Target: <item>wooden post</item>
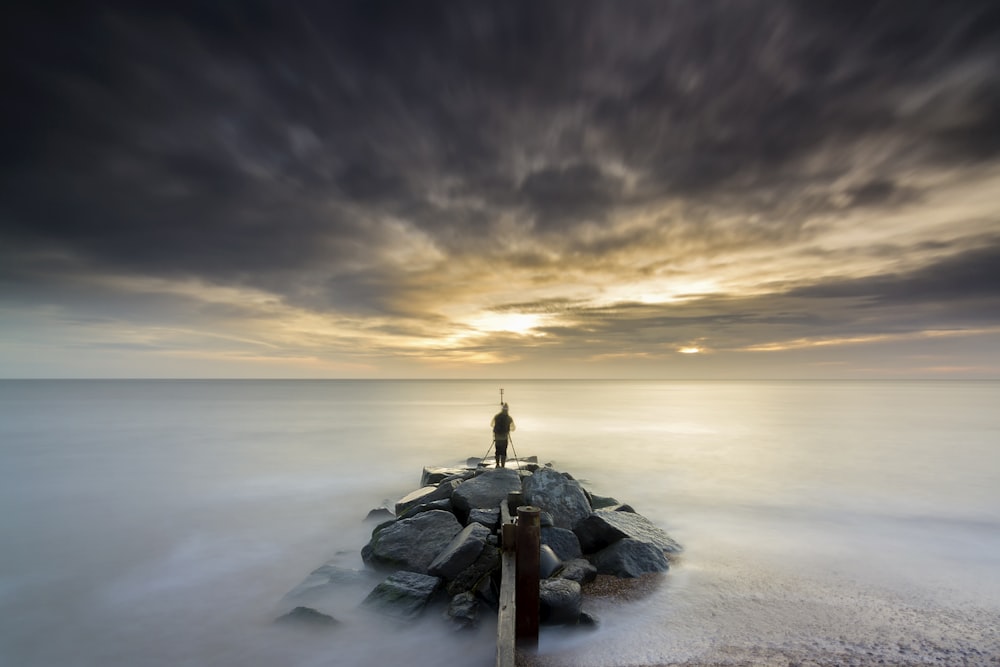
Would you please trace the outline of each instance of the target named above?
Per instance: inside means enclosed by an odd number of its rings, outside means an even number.
[[[539,597],[540,523],[540,509],[532,506],[518,506],[517,511],[515,597],[515,633],[518,646],[530,650],[537,650],[539,629]]]
[[[516,607],[515,594],[516,565],[515,560],[516,525],[512,517],[509,502],[505,500],[499,503],[501,517],[500,521],[502,545],[501,562],[501,589],[499,599],[497,624],[497,644],[496,667],[515,667],[516,659],[515,614]]]
[[[514,580],[515,576],[515,555],[513,551],[503,552],[501,556],[502,580],[498,611],[496,667],[516,667],[516,650],[515,623],[516,609]]]

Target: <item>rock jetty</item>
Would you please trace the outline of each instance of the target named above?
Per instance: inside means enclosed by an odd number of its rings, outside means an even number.
[[[469,459],[464,466],[423,468],[419,488],[396,501],[393,513],[384,507],[370,511],[366,521],[383,520],[373,529],[370,540],[361,550],[365,570],[350,570],[329,563],[315,570],[283,599],[284,606],[293,610],[277,619],[283,623],[299,623],[334,628],[352,608],[330,604],[330,600],[354,599],[353,604],[393,619],[410,620],[438,606],[443,617],[459,628],[475,627],[484,613],[496,613],[500,586],[500,507],[512,492],[521,494],[521,503],[541,509],[540,554],[540,622],[551,625],[592,625],[597,621],[584,610],[583,586],[601,575],[630,579],[668,570],[671,556],[681,552],[681,546],[653,523],[616,499],[593,495],[570,475],[547,464],[539,466],[536,456],[509,462],[506,469],[483,465],[478,458]]]

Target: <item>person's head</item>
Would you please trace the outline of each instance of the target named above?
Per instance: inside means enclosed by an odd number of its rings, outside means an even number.
[[[508,412],[508,404],[506,403],[505,402],[502,406],[502,411],[504,412]]]

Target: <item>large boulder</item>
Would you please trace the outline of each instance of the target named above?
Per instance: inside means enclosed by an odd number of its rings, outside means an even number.
[[[461,478],[466,476],[470,476],[475,472],[467,467],[424,467],[422,471],[421,480],[421,486],[437,485],[448,478]]]
[[[317,592],[332,587],[346,587],[364,585],[370,585],[372,575],[367,572],[341,567],[333,563],[327,563],[313,571],[298,585],[285,595],[283,599],[301,602],[305,598],[314,597]]]
[[[646,574],[665,571],[670,567],[663,552],[659,547],[649,543],[626,538],[614,543],[590,557],[599,574],[607,574],[622,578],[635,578]]]
[[[478,523],[483,525],[492,530],[496,529],[499,523],[501,514],[499,507],[495,508],[475,508],[470,510],[467,523]]]
[[[447,585],[447,591],[451,596],[461,592],[473,591],[481,593],[482,597],[493,603],[494,601],[490,593],[489,579],[491,575],[499,570],[501,562],[500,551],[497,547],[487,544],[474,562],[463,570],[451,581]]]
[[[468,517],[470,510],[477,508],[489,508],[499,507],[500,503],[506,500],[509,493],[521,491],[521,480],[517,470],[501,468],[485,470],[477,476],[460,484],[452,495],[452,501],[455,512],[464,520]]]
[[[448,482],[443,482],[439,485],[433,486],[429,485],[416,490],[405,496],[395,503],[395,509],[396,516],[401,516],[410,508],[418,505],[430,503],[438,500],[450,498],[454,490],[461,484],[461,480],[453,480]]]
[[[403,519],[376,530],[370,542],[362,551],[362,556],[366,563],[378,568],[391,568],[426,574],[431,563],[462,529],[461,525],[452,513],[441,510],[432,510],[408,519]]]
[[[470,629],[475,628],[478,624],[480,603],[473,592],[463,592],[455,595],[450,599],[449,604],[444,613],[444,617],[452,621],[457,629]]]
[[[328,563],[316,569],[298,585],[286,594],[277,604],[277,611],[287,611],[299,607],[307,607],[326,614],[342,618],[357,605],[378,581],[378,576],[370,570],[357,570],[341,567],[333,563]]]
[[[540,581],[539,598],[539,619],[542,624],[553,625],[576,624],[582,609],[581,585],[575,581],[564,579],[547,579]]]
[[[300,606],[277,618],[274,622],[284,624],[292,624],[304,627],[329,627],[337,625],[340,622],[331,616],[318,611],[310,607]]]
[[[589,497],[591,505],[594,510],[618,506],[620,504],[618,500],[612,497],[601,496],[594,494],[590,494]]]
[[[569,560],[564,562],[562,568],[556,575],[559,578],[572,580],[582,584],[591,582],[595,580],[598,572],[596,567],[586,559],[580,558]]]
[[[540,544],[549,546],[561,560],[565,561],[580,558],[583,552],[582,551],[579,540],[574,532],[566,528],[552,527],[542,527],[540,530]]]
[[[408,620],[419,616],[442,584],[441,579],[432,576],[408,571],[400,571],[391,575],[376,587],[364,600],[363,604],[391,617],[404,620]]]
[[[450,498],[444,498],[433,501],[410,506],[396,518],[402,519],[411,518],[420,513],[433,510],[442,510],[452,512],[452,504]]]
[[[621,539],[627,538],[651,544],[668,553],[679,553],[682,549],[681,545],[668,536],[666,532],[656,526],[642,515],[629,512],[605,509],[594,512],[577,524],[573,530],[577,537],[584,553],[595,553]]]
[[[478,523],[471,523],[462,529],[428,566],[428,573],[434,576],[438,576],[450,581],[456,578],[461,572],[474,563],[481,553],[486,544],[486,540],[490,533],[490,529]]]
[[[389,520],[394,519],[396,515],[390,510],[384,507],[378,507],[380,508],[375,508],[369,511],[364,520],[366,522],[376,522],[380,523]]]
[[[552,515],[554,525],[562,528],[573,529],[575,525],[591,513],[591,506],[583,489],[578,482],[551,468],[540,468],[525,479],[523,484],[525,501],[530,505],[536,506]]]

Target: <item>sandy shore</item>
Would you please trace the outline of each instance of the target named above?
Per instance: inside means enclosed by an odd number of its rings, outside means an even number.
[[[608,663],[605,667],[929,667],[1000,667],[1000,655],[971,646],[925,652],[916,644],[908,654],[891,654],[875,650],[841,651],[817,648],[808,650],[774,647],[714,647],[698,658],[672,662],[632,662]],[[608,576],[600,576],[592,583],[584,585],[583,590],[586,599],[615,604],[619,602],[629,604],[647,597],[658,590],[665,582],[665,575],[648,575],[638,579],[620,579]],[[518,653],[516,664],[520,667],[575,667],[580,661],[579,648],[542,654]]]

